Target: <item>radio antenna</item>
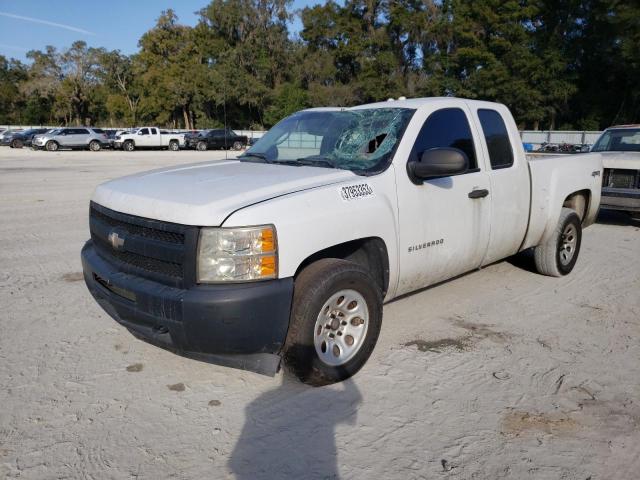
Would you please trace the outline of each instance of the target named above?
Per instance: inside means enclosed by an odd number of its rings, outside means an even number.
[[[228,160],[228,156],[227,133],[227,129],[226,106],[226,82],[223,82],[223,107],[224,129],[224,137],[225,141],[224,144],[225,156],[225,160]]]

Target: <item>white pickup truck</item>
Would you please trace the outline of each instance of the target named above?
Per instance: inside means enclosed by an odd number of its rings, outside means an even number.
[[[500,260],[533,247],[539,273],[554,276],[567,275],[573,268],[580,249],[582,229],[595,221],[600,199],[602,165],[599,153],[527,160],[514,120],[505,105],[452,98],[427,98],[384,102],[349,108],[323,108],[301,111],[281,121],[237,160],[202,163],[129,176],[97,186],[90,205],[90,239],[82,250],[84,277],[90,291],[108,313],[140,338],[188,356],[265,373],[275,374],[282,358],[291,371],[308,384],[321,385],[342,380],[358,372],[372,352],[380,332],[384,302]]]
[[[161,130],[157,127],[142,127],[132,132],[119,134],[115,137],[114,144],[114,148],[121,148],[126,151],[132,151],[137,148],[144,149],[161,149],[165,148],[175,152],[185,145],[185,135],[173,133]]]

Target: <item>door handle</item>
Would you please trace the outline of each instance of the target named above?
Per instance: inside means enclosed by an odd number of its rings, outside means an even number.
[[[484,198],[484,197],[488,196],[489,192],[489,190],[485,189],[475,189],[470,192],[469,191],[468,197],[472,199]]]

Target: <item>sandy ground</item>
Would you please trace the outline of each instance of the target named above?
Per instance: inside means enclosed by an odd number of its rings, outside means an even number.
[[[66,152],[54,153],[1,149],[0,160],[0,478],[53,479],[193,478],[496,479],[637,479],[640,466],[640,224],[618,214],[602,214],[599,223],[585,231],[581,256],[573,273],[562,280],[533,274],[528,259],[512,259],[387,304],[381,338],[370,361],[352,381],[317,389],[305,387],[280,374],[273,378],[188,360],[136,340],[95,305],[81,280],[79,252],[88,235],[87,216],[89,195],[98,183],[121,175],[167,165],[224,157],[221,152]]]

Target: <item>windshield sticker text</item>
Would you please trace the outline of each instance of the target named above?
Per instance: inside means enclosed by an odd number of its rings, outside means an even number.
[[[361,198],[367,197],[373,195],[373,190],[371,186],[365,182],[361,184],[346,186],[341,187],[340,194],[343,200],[348,201]]]

